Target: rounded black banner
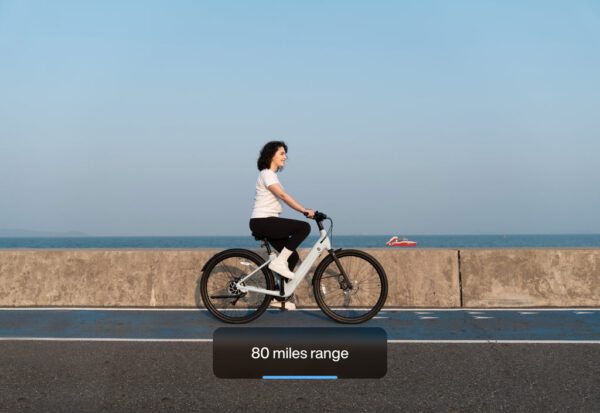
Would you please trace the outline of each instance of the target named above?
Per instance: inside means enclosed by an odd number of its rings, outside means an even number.
[[[215,330],[213,339],[213,368],[215,376],[223,378],[307,379],[360,378],[380,378],[386,375],[387,367],[387,335],[384,329],[367,327],[313,328],[276,328],[226,327]]]

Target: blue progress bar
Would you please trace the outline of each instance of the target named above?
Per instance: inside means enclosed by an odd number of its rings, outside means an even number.
[[[337,376],[263,376],[263,379],[274,380],[333,380],[337,379]]]

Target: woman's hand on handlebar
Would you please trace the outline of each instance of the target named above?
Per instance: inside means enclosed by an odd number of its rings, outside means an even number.
[[[304,211],[304,215],[309,218],[314,218],[315,212],[315,211],[311,209],[307,209]]]

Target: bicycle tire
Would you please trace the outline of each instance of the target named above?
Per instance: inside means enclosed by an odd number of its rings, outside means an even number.
[[[211,314],[223,322],[234,324],[247,323],[257,318],[265,312],[273,296],[252,292],[243,293],[233,287],[233,283],[263,264],[265,260],[252,251],[241,249],[231,249],[222,252],[213,257],[204,268],[200,284],[201,295],[204,305]],[[265,266],[256,274],[251,277],[251,285],[270,290],[274,289],[274,278],[270,270]]]
[[[369,320],[379,312],[387,300],[388,286],[387,277],[382,266],[374,257],[360,250],[340,250],[335,253],[340,263],[353,284],[353,289],[344,288],[341,276],[341,272],[332,256],[329,255],[323,259],[315,271],[313,282],[313,291],[317,304],[326,315],[337,322],[347,324],[358,324]]]

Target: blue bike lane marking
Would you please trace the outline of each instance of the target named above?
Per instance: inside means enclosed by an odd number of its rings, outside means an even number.
[[[237,326],[268,327],[325,327],[332,328],[381,327],[386,330],[389,342],[496,342],[579,342],[600,343],[600,309],[556,309],[548,310],[522,309],[500,310],[470,309],[430,310],[392,310],[384,309],[376,318],[357,326],[347,326],[335,323],[319,311],[306,311],[282,312],[270,310],[251,323]],[[215,328],[231,326],[220,322],[205,311],[197,309],[171,311],[167,310],[105,309],[66,309],[0,309],[0,340],[30,340],[41,339],[72,340],[211,341]]]

